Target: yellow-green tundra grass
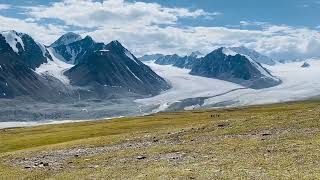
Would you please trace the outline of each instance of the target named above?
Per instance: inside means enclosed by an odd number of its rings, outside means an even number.
[[[214,110],[192,111],[169,113],[161,113],[144,117],[126,118],[112,120],[51,125],[33,127],[6,129],[0,130],[0,179],[320,179],[320,101],[307,101],[261,106]]]

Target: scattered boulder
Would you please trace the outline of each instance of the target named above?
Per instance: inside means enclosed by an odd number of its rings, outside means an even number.
[[[44,168],[45,167],[48,167],[49,165],[49,163],[45,163],[47,162],[43,163]]]
[[[211,117],[215,118],[219,118],[220,116],[220,114],[212,114]]]
[[[272,134],[268,133],[264,133],[260,135],[264,136],[270,136]]]
[[[230,124],[225,123],[221,123],[217,125],[217,127],[221,127],[220,128],[228,126]]]
[[[139,157],[135,158],[139,160],[146,159],[146,156],[138,156]]]

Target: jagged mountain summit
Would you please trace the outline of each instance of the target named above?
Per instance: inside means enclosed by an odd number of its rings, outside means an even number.
[[[67,33],[63,35],[53,43],[49,46],[51,47],[55,47],[63,45],[67,45],[80,40],[82,39],[81,35],[71,32],[70,32],[68,33]]]
[[[54,52],[60,56],[59,58],[65,62],[71,64],[77,64],[79,60],[81,60],[84,55],[89,51],[89,52],[98,50],[103,48],[104,44],[102,43],[96,43],[90,36],[86,36],[85,38],[77,40],[78,41],[71,42],[67,44],[64,44],[64,43],[58,46],[50,46],[50,48],[52,48]]]
[[[246,87],[257,89],[266,88],[270,87],[275,86],[281,83],[282,81],[271,75],[271,74],[268,70],[261,66],[261,64],[255,61],[247,56],[241,55],[233,51],[228,48],[220,48],[213,51],[204,57],[193,66],[191,70],[190,74],[212,78],[215,78],[240,84]]]
[[[52,101],[52,99],[66,99],[58,97],[75,97],[82,93],[86,92],[86,97],[104,97],[111,92],[115,92],[119,94],[124,94],[131,93],[139,95],[155,95],[166,89],[170,88],[168,83],[149,68],[138,60],[133,54],[122,46],[120,42],[114,41],[108,44],[98,43],[88,36],[84,38],[74,33],[68,33],[62,36],[50,46],[48,47],[34,41],[29,35],[12,31],[0,32],[0,97],[7,98],[13,98],[19,96],[29,96],[35,99],[47,100]]]

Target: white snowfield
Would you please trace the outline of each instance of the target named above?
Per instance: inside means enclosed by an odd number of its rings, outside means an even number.
[[[203,106],[231,101],[236,103],[224,107],[251,105],[274,103],[297,100],[301,100],[320,95],[320,60],[309,60],[308,63],[312,66],[308,68],[301,68],[303,62],[299,62],[284,64],[278,64],[274,66],[267,66],[273,75],[282,80],[282,84],[274,87],[259,90],[249,89],[237,89],[242,87],[236,84],[220,80],[196,76],[189,75],[189,70],[179,68],[171,66],[158,65],[152,62],[145,63],[149,66],[157,73],[171,83],[172,89],[166,91],[159,95],[149,98],[136,100],[137,103],[141,103],[143,105],[159,105],[159,107],[152,112],[157,112],[165,110],[170,104],[187,98],[204,97],[219,95],[218,96],[207,99]],[[191,108],[202,108],[196,105]],[[191,109],[187,107],[186,109]]]
[[[177,68],[170,65],[158,65],[153,62],[146,62],[146,65],[150,66],[156,73],[165,79],[171,84],[172,88],[156,96],[144,99],[139,99],[135,101],[144,105],[157,105],[161,106],[153,111],[154,112],[162,111],[175,102],[185,99],[190,98],[201,97],[212,96],[229,91],[233,89],[242,88],[242,86],[229,82],[219,80],[215,79],[202,77],[198,76],[193,76],[189,74],[190,70],[186,69]]]
[[[53,60],[47,59],[48,62],[41,65],[34,71],[37,73],[41,75],[49,75],[54,77],[61,81],[63,83],[67,85],[71,84],[70,83],[69,78],[63,74],[65,71],[73,67],[75,65],[68,64],[62,61],[61,58],[62,57],[56,57],[58,56],[57,53],[55,53],[54,49],[50,48],[47,49],[51,56]]]

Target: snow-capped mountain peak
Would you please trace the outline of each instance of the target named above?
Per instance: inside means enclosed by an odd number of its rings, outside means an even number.
[[[272,76],[268,70],[267,70],[263,67],[254,59],[252,57],[255,51],[248,49],[242,46],[243,47],[233,48],[227,48],[223,47],[222,50],[223,54],[227,55],[228,56],[234,56],[238,54],[247,58],[250,62],[260,73],[266,77],[267,77],[276,81],[278,81],[278,79]],[[238,53],[240,52],[244,52],[246,53]],[[252,53],[247,53],[247,52],[254,52]],[[253,56],[256,57],[258,56]],[[236,52],[237,51],[239,52]]]
[[[227,48],[223,47],[222,49],[222,53],[228,56],[231,55],[229,56],[234,56],[238,54],[240,54],[236,52],[229,48]]]
[[[78,41],[82,40],[82,37],[78,34],[71,32],[69,32],[63,35],[57,40],[52,44],[51,43],[51,47],[56,47],[62,45],[67,45],[75,42]]]
[[[0,33],[4,37],[6,41],[10,46],[13,50],[15,52],[18,54],[19,52],[18,46],[17,48],[18,43],[20,44],[23,50],[24,50],[24,45],[23,41],[21,37],[24,34],[20,33],[19,33],[13,30],[9,30],[11,31],[4,31]]]
[[[239,54],[248,56],[249,57],[257,62],[262,63],[260,64],[274,65],[277,63],[272,59],[264,55],[263,55],[252,49],[250,49],[244,46],[240,46],[238,47],[231,47],[227,48]]]

